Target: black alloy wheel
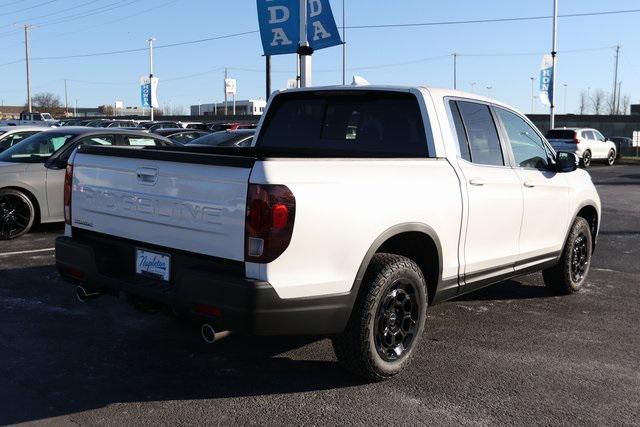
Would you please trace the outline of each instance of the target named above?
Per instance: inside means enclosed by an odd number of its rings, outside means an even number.
[[[592,157],[590,151],[586,151],[583,155],[583,161],[585,168],[590,166]]]
[[[16,238],[28,232],[34,221],[34,210],[32,202],[25,195],[18,191],[12,190],[3,190],[0,194],[0,240],[8,240]]]
[[[573,245],[571,259],[571,270],[572,278],[576,283],[581,282],[584,277],[588,267],[590,250],[587,238],[583,232],[576,237]]]
[[[376,350],[382,359],[388,362],[392,362],[400,358],[411,348],[418,329],[418,319],[421,309],[420,304],[424,303],[417,296],[417,291],[414,284],[410,281],[405,279],[400,279],[389,289],[378,308],[374,330]]]
[[[609,155],[608,153],[607,164],[610,166],[612,166],[615,162],[616,155],[614,150],[610,150]]]

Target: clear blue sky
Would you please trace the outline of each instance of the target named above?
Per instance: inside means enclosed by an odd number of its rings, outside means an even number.
[[[258,29],[255,0],[1,0],[0,5],[0,97],[6,106],[22,104],[26,98],[24,62],[5,65],[24,56],[23,34],[15,23],[43,24],[31,30],[31,54],[33,58],[69,55],[146,47],[146,38],[153,36],[160,45]],[[491,85],[491,96],[529,112],[531,87],[530,77],[538,75],[542,53],[549,51],[551,42],[551,20],[410,28],[358,29],[347,30],[348,68],[355,68],[404,63],[380,68],[349,70],[347,75],[359,74],[374,83],[421,84],[452,87],[452,57],[423,61],[417,60],[459,53],[458,76],[459,87],[468,91],[476,81],[475,91],[485,94]],[[564,83],[568,83],[568,111],[575,112],[580,90],[613,89],[614,45],[621,44],[620,76],[623,94],[629,94],[634,103],[640,102],[640,33],[638,29],[640,13],[621,15],[559,19],[558,109],[564,111]],[[156,50],[155,73],[160,78],[159,103],[186,106],[199,102],[209,102],[222,99],[222,67],[229,66],[231,76],[238,79],[238,99],[264,97],[264,60],[258,33],[228,39]],[[138,78],[148,72],[147,52],[70,59],[36,60],[32,62],[32,92],[50,91],[64,97],[63,79],[68,79],[70,105],[77,98],[80,106],[95,106],[123,99],[127,105],[138,105]],[[460,0],[443,2],[422,0],[347,0],[347,25],[441,21],[550,15],[553,0]],[[333,47],[314,53],[314,85],[341,83],[341,47]],[[635,9],[640,6],[638,0],[559,0],[559,14]],[[295,57],[288,55],[273,58],[273,88],[282,88],[295,73]],[[340,26],[342,0],[330,0]],[[533,53],[520,56],[463,56],[507,53]],[[581,49],[600,49],[580,52],[562,52]],[[536,110],[541,113],[544,107],[536,101]]]

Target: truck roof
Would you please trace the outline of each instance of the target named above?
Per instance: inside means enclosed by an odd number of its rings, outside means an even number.
[[[312,87],[287,89],[279,92],[281,93],[302,92],[333,91],[351,91],[355,90],[386,91],[406,92],[411,91],[425,91],[430,93],[433,98],[441,99],[445,97],[452,97],[463,98],[481,101],[493,104],[517,111],[517,109],[509,105],[481,95],[474,93],[451,89],[434,87],[426,85],[333,85],[329,86],[316,86]]]

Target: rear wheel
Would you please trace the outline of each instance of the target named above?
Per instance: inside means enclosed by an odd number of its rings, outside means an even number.
[[[406,366],[423,332],[426,319],[427,299],[426,283],[420,268],[411,260],[402,256],[376,253],[367,272],[347,326],[344,332],[334,337],[332,341],[334,350],[339,361],[346,369],[369,380],[380,380],[394,376]]]
[[[583,155],[583,161],[585,168],[590,166],[592,157],[591,153],[588,149]]]
[[[570,294],[579,291],[582,287],[588,273],[591,261],[592,249],[592,238],[590,226],[586,219],[578,217],[573,224],[558,264],[551,268],[543,271],[543,277],[546,285],[557,294]]]
[[[610,150],[610,151],[607,158],[607,163],[610,167],[611,166],[615,163],[616,155],[616,154],[614,150]]]
[[[0,240],[9,240],[19,237],[28,232],[33,225],[35,217],[35,210],[32,201],[23,193],[17,190],[9,189],[0,190]]]

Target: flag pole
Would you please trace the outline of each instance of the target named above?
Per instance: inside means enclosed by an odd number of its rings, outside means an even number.
[[[558,0],[553,0],[553,22],[552,45],[552,49],[551,53],[552,57],[552,73],[550,105],[550,129],[553,129],[555,126],[555,96],[556,80],[557,76],[556,72],[557,38],[557,29],[558,7]]]

